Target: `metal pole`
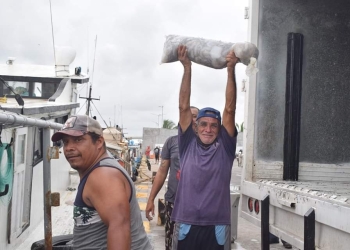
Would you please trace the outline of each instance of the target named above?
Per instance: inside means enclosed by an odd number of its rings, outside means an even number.
[[[44,128],[43,131],[43,145],[44,153],[46,149],[46,154],[43,158],[43,182],[44,204],[44,219],[45,241],[45,249],[48,250],[52,250],[52,234],[51,211],[51,173],[50,156],[49,152],[50,148],[50,129],[48,128]]]
[[[87,106],[86,115],[89,116],[90,107],[91,97],[92,86],[90,85],[89,93],[89,97],[87,99],[88,103]]]
[[[315,248],[315,210],[312,208],[310,208],[304,216],[304,250],[314,250]]]
[[[163,127],[164,122],[163,117],[163,106],[158,106],[162,108],[162,122],[160,127]]]
[[[264,250],[268,250],[270,249],[269,236],[269,195],[268,196],[267,194],[261,202],[261,249]]]
[[[161,125],[160,127],[159,118],[162,114],[158,114],[150,113],[153,115],[157,116],[158,122],[154,122],[157,124],[158,128],[162,127]]]
[[[287,56],[286,81],[285,108],[284,144],[283,149],[283,180],[288,180],[297,181],[298,179],[299,162],[300,140],[301,114],[301,107],[302,103],[301,99],[302,91],[302,70],[303,48],[303,35],[298,33],[288,33]]]
[[[25,125],[38,127],[42,128],[61,129],[63,125],[58,123],[55,123],[50,121],[46,121],[41,119],[29,118],[27,117],[14,114],[6,113],[0,113],[0,124],[5,125]]]

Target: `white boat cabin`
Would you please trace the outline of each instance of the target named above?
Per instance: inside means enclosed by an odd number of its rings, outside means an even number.
[[[22,244],[43,219],[44,215],[43,186],[43,158],[46,154],[43,149],[43,129],[33,126],[24,126],[14,125],[6,121],[0,123],[0,229],[0,250],[16,249]],[[14,114],[63,124],[70,114],[74,114],[79,106],[77,102],[77,86],[89,81],[88,77],[81,74],[79,66],[74,73],[70,72],[69,65],[74,59],[75,53],[68,50],[68,56],[58,56],[56,61],[58,65],[54,66],[32,65],[20,65],[12,58],[0,65],[0,114]],[[51,160],[51,187],[53,192],[64,192],[70,184],[69,165],[61,153],[59,160]]]

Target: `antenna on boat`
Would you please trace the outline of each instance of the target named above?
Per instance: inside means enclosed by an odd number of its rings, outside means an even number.
[[[50,14],[51,20],[52,36],[53,45],[54,57],[54,63],[56,66],[56,60],[55,45],[54,35],[53,24],[52,13],[51,0],[49,0],[50,6]]]
[[[122,108],[123,110],[122,106],[121,104],[121,124],[123,129],[123,111]]]
[[[89,28],[87,31],[87,74],[88,76],[90,72],[89,68],[90,70],[89,62],[90,64],[90,59],[89,55],[90,57],[89,48]],[[86,96],[88,93],[88,83],[86,86]]]
[[[116,105],[114,105],[114,128],[116,125]]]
[[[95,62],[96,51],[97,41],[97,34],[95,40],[95,46],[94,57],[93,64],[92,75],[91,86],[93,83],[93,78],[94,74]]]
[[[100,100],[100,98],[96,99],[98,98],[93,98],[91,97],[92,85],[90,85],[89,92],[89,96],[87,97],[81,97],[79,96],[80,99],[85,99],[87,100],[87,104],[86,115],[89,116],[90,108],[91,105],[89,104],[93,101],[91,100]]]
[[[100,98],[96,99],[98,98],[92,98],[91,96],[93,80],[94,68],[95,64],[96,48],[97,40],[97,36],[96,34],[95,45],[95,49],[94,56],[93,67],[91,81],[89,89],[89,96],[87,97],[81,97],[79,96],[80,99],[85,99],[87,100],[87,104],[86,115],[89,116],[90,110],[90,105],[91,107],[90,102],[91,104],[92,100],[100,100]]]

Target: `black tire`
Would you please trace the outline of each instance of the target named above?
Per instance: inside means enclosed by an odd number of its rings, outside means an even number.
[[[64,235],[56,236],[52,237],[52,245],[53,245],[52,249],[55,250],[64,250],[62,249],[69,250],[73,250],[73,234],[68,234],[70,235]],[[45,239],[38,241],[33,243],[31,247],[31,250],[45,250]]]
[[[136,178],[139,174],[138,171],[139,170],[135,169],[133,174]]]
[[[133,175],[131,178],[134,183],[137,179],[137,177]]]

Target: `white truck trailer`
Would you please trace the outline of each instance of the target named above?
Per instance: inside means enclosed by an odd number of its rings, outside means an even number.
[[[350,249],[350,81],[350,14],[350,2],[346,0],[331,1],[327,0],[310,1],[290,0],[250,0],[249,13],[249,40],[259,47],[258,72],[256,76],[250,78],[247,88],[245,105],[244,158],[241,188],[241,216],[262,228],[262,249],[269,249],[268,237],[270,232],[300,249],[332,249],[343,250]]]

